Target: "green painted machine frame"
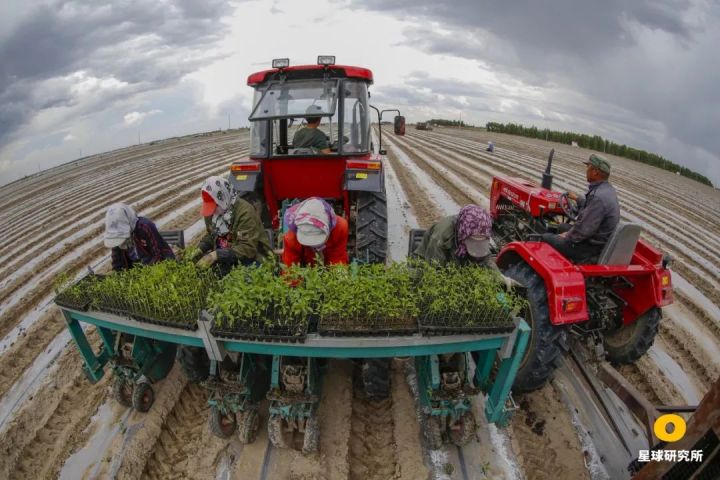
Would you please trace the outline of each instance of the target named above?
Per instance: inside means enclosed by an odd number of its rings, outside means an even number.
[[[507,421],[512,409],[508,407],[510,392],[530,335],[530,329],[524,320],[516,318],[516,327],[511,333],[475,335],[426,336],[420,334],[392,337],[323,337],[317,334],[308,334],[305,342],[291,343],[251,341],[215,337],[211,332],[212,318],[204,312],[198,322],[198,327],[195,331],[139,322],[131,318],[96,311],[84,312],[62,307],[68,329],[84,360],[89,377],[97,382],[104,375],[103,368],[113,355],[114,332],[122,332],[164,342],[205,348],[211,360],[221,362],[228,352],[253,353],[268,355],[319,358],[369,358],[414,357],[466,352],[477,352],[478,357],[475,375],[476,383],[487,395],[485,406],[486,417],[489,422],[503,424]],[[90,324],[96,326],[102,340],[102,348],[97,354],[92,350],[80,323]],[[497,359],[498,366],[496,373],[490,376]]]

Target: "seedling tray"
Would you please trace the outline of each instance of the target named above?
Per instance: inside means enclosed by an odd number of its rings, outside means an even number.
[[[129,315],[134,319],[141,322],[164,326],[174,328],[178,328],[191,331],[194,331],[198,329],[197,321],[189,322],[176,322],[165,320],[156,319],[140,315],[134,314]]]
[[[246,323],[237,322],[233,327],[229,326],[226,322],[222,322],[219,326],[216,322],[211,328],[211,333],[216,336],[221,337],[245,340],[271,342],[297,343],[304,342],[307,336],[308,326],[309,321],[303,324],[299,323],[293,326],[254,328]]]
[[[460,315],[451,313],[442,314],[435,313],[422,315],[419,320],[419,329],[422,334],[428,336],[435,336],[465,334],[495,334],[512,332],[515,326],[512,315],[508,311],[498,310],[493,311],[488,309],[473,314],[464,314]]]
[[[408,319],[390,320],[378,318],[372,320],[361,318],[345,318],[341,319],[335,318],[321,318],[318,324],[318,333],[323,336],[345,337],[388,336],[398,336],[411,335],[418,332],[417,319]]]
[[[88,311],[91,301],[90,299],[87,299],[81,303],[64,300],[60,294],[54,300],[55,304],[61,307],[72,309],[80,311]]]

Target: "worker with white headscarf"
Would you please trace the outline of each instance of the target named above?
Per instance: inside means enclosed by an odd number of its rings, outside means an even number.
[[[175,259],[173,251],[159,233],[154,223],[145,217],[139,217],[131,207],[123,203],[115,203],[108,208],[105,219],[104,245],[111,249],[113,271],[125,270],[136,264],[150,265],[166,259]]]

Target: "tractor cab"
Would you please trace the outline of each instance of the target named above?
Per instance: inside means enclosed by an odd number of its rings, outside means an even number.
[[[281,229],[283,212],[291,203],[311,197],[321,197],[333,205],[337,214],[347,218],[350,228],[349,255],[359,260],[371,262],[385,262],[387,237],[384,173],[381,133],[378,153],[373,152],[370,109],[377,111],[377,123],[380,130],[382,112],[369,104],[369,88],[373,81],[372,71],[361,67],[336,65],[334,56],[319,56],[317,65],[290,66],[288,58],[274,60],[272,69],[251,74],[246,83],[255,90],[250,117],[251,133],[249,156],[232,163],[229,178],[235,189],[258,208],[267,229]],[[396,122],[404,131],[404,118],[397,113]]]

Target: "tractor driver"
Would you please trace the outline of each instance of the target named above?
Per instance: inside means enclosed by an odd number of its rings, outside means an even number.
[[[334,212],[331,205],[321,198],[311,197],[291,207],[285,212],[284,219],[286,230],[283,241],[282,262],[286,265],[298,264],[305,267],[316,264],[316,257],[320,256],[325,265],[338,264],[348,264],[348,257],[347,246],[349,229],[347,220]]]
[[[327,136],[318,127],[321,121],[321,116],[309,116],[305,118],[307,125],[296,131],[293,137],[293,148],[310,148],[322,154],[328,154],[332,153],[329,145]],[[322,108],[317,105],[311,105],[306,110],[307,114],[317,113]]]
[[[559,234],[546,233],[542,235],[543,240],[551,245],[569,260],[575,263],[594,263],[619,223],[620,217],[620,209],[615,188],[608,181],[610,173],[610,164],[606,159],[593,153],[585,163],[587,167],[586,178],[589,184],[589,190],[585,197],[585,201],[579,212],[577,220],[572,226],[564,225],[568,230]],[[571,193],[568,198],[575,200],[578,196]]]

